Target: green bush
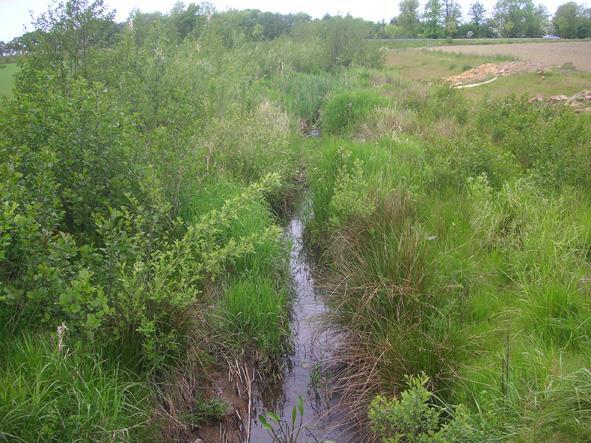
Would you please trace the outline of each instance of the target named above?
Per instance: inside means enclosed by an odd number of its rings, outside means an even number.
[[[198,300],[205,278],[214,278],[246,256],[257,252],[259,246],[268,249],[279,240],[280,230],[267,222],[254,226],[251,231],[232,228],[241,217],[243,208],[261,199],[261,193],[277,185],[278,176],[270,176],[224,204],[220,210],[211,210],[190,226],[183,228],[186,232],[176,241],[154,234],[164,211],[148,212],[131,199],[129,205],[110,210],[107,216],[95,215],[99,244],[78,245],[72,236],[58,231],[44,239],[31,221],[16,213],[16,206],[9,201],[4,204],[2,225],[11,227],[9,235],[26,228],[26,254],[15,265],[24,266],[16,278],[8,278],[2,288],[2,316],[20,329],[30,322],[52,325],[61,322],[94,343],[117,343],[139,349],[143,360],[155,369],[168,359],[183,354],[192,326],[189,308]],[[4,269],[20,244],[10,240],[15,236],[3,236],[2,247]]]
[[[126,194],[133,194],[138,201],[146,202],[141,187],[142,171],[136,162],[138,151],[137,141],[138,135],[134,121],[122,106],[118,105],[113,95],[105,91],[103,85],[80,81],[72,84],[67,94],[62,91],[49,89],[41,97],[18,92],[18,107],[15,101],[0,114],[0,129],[5,136],[0,146],[4,159],[11,162],[11,166],[19,176],[19,185],[44,193],[36,198],[44,198],[49,206],[46,211],[58,203],[59,228],[74,235],[91,238],[94,227],[93,215],[99,213],[104,214],[107,206],[118,207],[126,202]]]
[[[558,189],[564,185],[577,185],[590,183],[589,169],[580,166],[591,164],[591,151],[588,146],[591,138],[591,117],[587,115],[576,115],[569,107],[561,106],[535,105],[528,103],[526,98],[511,97],[486,104],[480,108],[477,118],[477,128],[480,133],[489,135],[491,141],[515,157],[522,169],[536,177],[542,186]]]
[[[363,218],[369,216],[375,209],[375,204],[369,192],[369,187],[367,182],[364,177],[363,163],[358,160],[351,171],[344,168],[340,171],[335,183],[333,196],[330,203],[331,223],[335,228],[342,227],[350,218]]]
[[[464,408],[458,407],[453,411],[448,408],[437,407],[432,404],[432,393],[428,391],[426,387],[429,381],[427,375],[408,377],[408,387],[399,398],[387,399],[379,394],[370,405],[369,416],[373,430],[383,442],[407,442],[411,443],[430,442],[471,442],[476,441],[477,433],[470,423]]]

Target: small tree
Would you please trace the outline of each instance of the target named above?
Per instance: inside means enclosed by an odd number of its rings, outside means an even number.
[[[95,59],[94,54],[96,50],[108,47],[114,44],[117,27],[113,20],[115,15],[114,11],[109,11],[102,0],[70,0],[65,3],[61,2],[56,5],[55,9],[51,9],[37,18],[34,23],[39,42],[30,48],[26,48],[32,55],[30,63],[40,69],[49,69],[55,72],[65,90],[66,80],[81,76],[89,78],[91,61]]]
[[[455,35],[458,28],[460,24],[462,14],[460,5],[454,2],[454,0],[443,0],[443,25],[446,38],[451,38]]]
[[[562,38],[587,38],[591,36],[591,9],[585,9],[583,6],[571,1],[560,6],[558,8],[553,19],[553,24],[556,30],[556,33]]]
[[[400,35],[408,37],[417,37],[420,24],[418,9],[419,9],[419,0],[402,0],[399,6],[400,12],[396,20],[397,24],[400,28]]]
[[[215,12],[215,8],[211,4],[206,2],[201,4],[190,3],[187,7],[181,2],[177,2],[170,13],[170,21],[178,39],[182,40],[189,35],[193,33],[199,34],[207,20],[208,16]]]
[[[424,8],[423,16],[425,31],[424,33],[426,38],[438,38],[443,35],[442,18],[442,14],[443,8],[440,0],[428,0]]]
[[[547,21],[547,10],[541,5],[535,6],[532,0],[498,0],[495,6],[494,19],[494,27],[498,29],[502,37],[511,38],[536,37],[541,37],[544,32],[544,28]]]
[[[354,18],[348,15],[344,17],[338,16],[332,18],[328,20],[323,20],[319,29],[319,36],[324,46],[326,57],[329,62],[329,66],[349,66],[356,63],[362,63],[366,58],[370,56],[372,51],[368,47],[367,40],[371,30],[368,23],[360,19]]]
[[[478,1],[470,5],[468,13],[469,19],[476,37],[484,37],[486,34],[485,28],[486,14],[486,10],[484,6],[481,2]]]

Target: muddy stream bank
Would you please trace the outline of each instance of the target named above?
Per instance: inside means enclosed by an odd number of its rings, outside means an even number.
[[[291,243],[290,262],[290,270],[293,288],[293,303],[291,323],[293,350],[288,366],[280,380],[255,393],[255,404],[256,414],[252,416],[250,438],[251,442],[272,442],[273,440],[258,419],[258,414],[272,411],[290,421],[292,410],[301,396],[304,405],[303,426],[298,441],[307,442],[323,441],[327,440],[340,441],[340,419],[334,408],[336,400],[331,390],[330,375],[327,369],[334,338],[321,327],[320,319],[327,309],[315,284],[312,272],[312,265],[304,247],[303,237],[308,210],[304,206],[299,214],[290,219],[285,231],[287,238]]]
[[[258,417],[262,414],[275,413],[290,423],[292,410],[301,397],[304,411],[301,430],[297,442],[347,441],[344,418],[338,413],[337,397],[333,392],[329,366],[331,351],[336,345],[335,338],[323,328],[320,321],[322,316],[327,310],[319,289],[315,285],[312,270],[312,261],[304,246],[304,237],[305,224],[309,217],[310,199],[306,199],[296,214],[290,219],[284,231],[291,248],[289,260],[292,298],[292,303],[290,320],[292,351],[286,358],[286,363],[280,377],[273,379],[262,379],[250,368],[237,366],[231,372],[233,376],[218,383],[219,394],[233,405],[233,413],[221,424],[201,435],[202,442],[239,442],[268,443],[276,441],[264,427]]]

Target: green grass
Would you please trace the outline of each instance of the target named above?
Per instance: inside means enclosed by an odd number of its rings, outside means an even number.
[[[228,275],[219,291],[223,294],[210,319],[216,344],[215,350],[228,357],[250,358],[262,367],[270,367],[281,359],[287,349],[289,332],[287,282],[288,244],[275,237],[275,240],[259,241],[254,248],[253,253],[235,260],[227,267]],[[278,221],[272,213],[270,203],[261,198],[257,198],[244,203],[240,208],[240,216],[224,224],[218,235],[218,241],[231,243],[235,239],[245,237],[258,238],[263,231],[274,226]],[[212,209],[222,207],[224,203],[238,197],[243,191],[243,185],[216,174],[202,181],[192,194],[185,215],[191,219],[197,220]]]
[[[280,221],[304,186],[309,186],[313,209],[304,239],[318,252],[318,281],[326,291],[328,327],[339,333],[340,345],[334,354],[336,368],[344,368],[334,383],[351,409],[351,421],[367,422],[368,406],[377,394],[397,395],[410,377],[425,372],[437,401],[464,405],[473,425],[493,440],[588,441],[591,437],[590,339],[591,187],[591,116],[508,97],[513,94],[570,94],[588,87],[591,76],[564,68],[544,75],[518,74],[477,89],[454,90],[440,80],[484,63],[510,59],[413,50],[405,48],[449,44],[447,40],[403,40],[373,43],[390,48],[385,68],[356,56],[357,66],[341,66],[339,54],[329,68],[313,57],[355,41],[339,38],[334,47],[324,48],[327,39],[288,35],[270,42],[233,43],[233,35],[215,35],[217,15],[200,39],[196,33],[178,45],[162,42],[162,51],[154,51],[152,38],[142,47],[141,38],[126,38],[85,66],[95,84],[68,77],[31,75],[0,118],[6,132],[0,169],[4,173],[2,227],[9,233],[0,237],[0,271],[11,289],[0,291],[2,317],[28,328],[34,318],[44,321],[34,329],[40,333],[0,335],[0,439],[34,441],[185,440],[184,432],[220,418],[227,410],[221,399],[211,398],[207,379],[216,379],[225,362],[248,361],[260,370],[281,367],[290,347],[289,246],[281,235]],[[97,204],[94,192],[82,194],[69,182],[74,175],[113,187]],[[77,232],[69,228],[80,206],[91,202],[100,214]],[[11,95],[15,63],[0,70],[0,93]],[[67,321],[66,355],[56,352],[54,327]],[[98,103],[113,111],[112,122],[99,133],[106,112],[93,113]],[[279,184],[258,193],[260,181],[274,172]],[[125,167],[122,177],[106,174],[98,165]],[[457,40],[451,44],[497,44],[505,40]],[[305,139],[301,133],[321,125],[320,139]],[[171,430],[152,418],[165,410]],[[108,155],[107,145],[121,148]],[[114,186],[135,178],[131,186]]]
[[[332,134],[346,133],[352,126],[371,113],[378,107],[383,106],[387,103],[387,100],[379,94],[372,90],[365,91],[361,90],[353,92],[344,92],[331,97],[324,108],[322,118],[322,126],[325,131]]]
[[[501,77],[493,83],[473,88],[462,89],[462,91],[465,96],[476,103],[485,96],[489,96],[492,98],[500,98],[511,94],[524,95],[531,98],[541,94],[547,98],[553,95],[565,95],[570,96],[589,88],[591,84],[591,73],[572,71],[560,71],[549,71],[543,74],[533,73],[522,73]]]
[[[287,349],[289,331],[288,324],[287,309],[288,303],[286,291],[278,288],[274,282],[262,276],[254,276],[231,282],[225,290],[220,306],[219,314],[221,318],[220,324],[224,347],[231,349],[247,358],[256,361],[270,363],[277,362]]]
[[[11,96],[14,85],[14,77],[17,71],[18,67],[16,63],[9,63],[7,64],[0,64],[0,96]]]
[[[591,207],[585,184],[590,177],[581,166],[589,161],[589,116],[574,114],[563,108],[538,106],[509,97],[490,99],[481,106],[444,86],[417,87],[405,81],[406,72],[391,76],[370,73],[368,82],[390,98],[387,107],[412,109],[413,129],[361,144],[350,141],[375,112],[362,115],[344,139],[326,138],[313,148],[310,185],[314,201],[314,218],[309,227],[312,241],[322,249],[328,287],[332,289],[329,299],[331,322],[342,331],[348,346],[336,352],[347,368],[341,375],[348,383],[337,386],[354,411],[365,411],[374,394],[395,391],[404,387],[404,376],[427,372],[439,398],[467,406],[477,427],[485,434],[500,440],[586,441],[589,430],[585,423],[589,413],[588,377],[583,368],[590,357],[589,346],[591,307],[588,296],[589,223],[585,221]],[[568,395],[566,387],[576,385],[582,396]],[[441,132],[441,125],[462,125],[453,132]],[[418,52],[417,60],[426,56],[432,64],[437,57]],[[565,414],[560,420],[551,417],[552,413]],[[521,79],[517,78],[513,92],[518,90]]]
[[[386,65],[396,72],[403,76],[419,80],[423,80],[427,81],[444,79],[461,73],[471,67],[475,67],[487,63],[498,63],[504,61],[512,60],[514,58],[507,56],[476,56],[450,53],[438,51],[395,49],[388,52],[386,58]]]
[[[151,437],[151,427],[152,399],[149,385],[138,380],[136,375],[118,366],[117,359],[103,359],[97,355],[93,356],[78,348],[68,349],[70,345],[67,334],[65,340],[67,354],[58,354],[56,337],[25,335],[7,341],[4,334],[0,343],[3,357],[0,367],[0,440],[9,441],[87,441],[140,440]]]

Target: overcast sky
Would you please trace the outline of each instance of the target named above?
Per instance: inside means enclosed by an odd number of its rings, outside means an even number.
[[[314,17],[321,17],[327,13],[332,15],[349,13],[354,16],[376,21],[389,20],[398,13],[398,0],[248,0],[211,0],[218,10],[232,9],[245,9],[250,8],[284,13],[295,12],[305,12]],[[52,0],[0,0],[0,40],[8,41],[24,32],[26,26],[30,26],[30,12],[36,15],[46,10]],[[136,8],[146,12],[158,10],[168,12],[177,0],[106,0],[107,4],[117,11],[117,19],[121,21],[125,19],[131,9]],[[552,14],[559,5],[569,0],[533,0],[545,5]],[[464,12],[473,0],[458,0]],[[496,0],[481,0],[490,11]],[[196,4],[200,1],[193,0]],[[420,1],[423,6],[424,0]]]

